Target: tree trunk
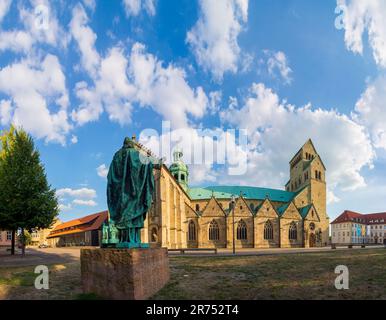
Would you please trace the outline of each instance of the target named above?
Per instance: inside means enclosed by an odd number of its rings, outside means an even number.
[[[22,242],[21,240],[22,250],[22,255],[24,258],[25,254],[25,239],[24,228],[22,228],[21,231],[21,236]]]
[[[12,234],[11,245],[11,255],[15,255],[15,237],[16,233],[15,230],[12,230]]]

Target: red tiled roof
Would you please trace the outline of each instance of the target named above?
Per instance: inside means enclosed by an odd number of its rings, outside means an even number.
[[[80,218],[69,221],[56,226],[50,233],[47,238],[57,237],[62,235],[71,234],[88,231],[100,229],[101,225],[107,220],[108,216],[108,211],[101,212],[90,215]]]
[[[334,224],[353,221],[354,222],[355,222],[367,224],[375,224],[386,223],[386,212],[382,213],[364,214],[359,213],[347,210],[346,210],[330,224]]]

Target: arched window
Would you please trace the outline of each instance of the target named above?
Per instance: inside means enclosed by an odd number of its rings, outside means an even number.
[[[200,208],[199,204],[196,204],[196,210],[197,212],[200,211]]]
[[[153,227],[155,228],[152,228],[151,233],[151,242],[157,242],[158,238],[158,233],[157,228]]]
[[[252,203],[250,203],[250,208],[253,213],[254,210],[254,204]]]
[[[185,179],[185,175],[183,174],[181,174],[181,181],[184,181]]]
[[[315,224],[314,223],[310,223],[309,227],[311,231],[315,230]]]
[[[219,228],[218,223],[214,220],[210,223],[209,230],[209,240],[210,240],[214,241],[219,240]]]
[[[247,228],[246,223],[242,220],[240,220],[237,226],[237,240],[247,240]]]
[[[289,228],[289,239],[292,240],[297,240],[297,227],[295,222],[292,222]]]
[[[196,226],[195,224],[191,219],[188,226],[188,240],[191,241],[196,241]]]
[[[265,223],[264,228],[264,239],[267,240],[273,240],[273,226],[271,221],[269,220]]]

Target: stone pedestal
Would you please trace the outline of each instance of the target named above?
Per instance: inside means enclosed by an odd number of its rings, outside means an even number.
[[[169,262],[167,248],[153,248],[141,249],[143,248],[129,249],[96,248],[94,249],[81,249],[81,274],[83,293],[93,293],[99,296],[107,299],[130,300],[141,300],[149,298],[161,289],[169,280]]]

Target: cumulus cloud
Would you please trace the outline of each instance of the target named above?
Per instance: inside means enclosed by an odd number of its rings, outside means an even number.
[[[376,148],[382,148],[386,150],[386,110],[385,106],[386,100],[386,76],[380,76],[369,83],[366,89],[357,102],[353,114],[353,119],[367,127],[370,133],[373,143]]]
[[[71,197],[84,200],[89,200],[95,198],[96,198],[97,195],[95,190],[94,189],[86,188],[75,189],[69,188],[61,188],[63,189],[59,189],[56,191],[56,195],[61,198],[68,196]]]
[[[71,129],[71,125],[68,120],[67,110],[69,103],[68,94],[65,82],[65,76],[57,57],[53,55],[49,54],[43,59],[25,59],[7,66],[0,70],[0,91],[8,96],[11,103],[6,104],[6,110],[1,112],[1,121],[4,126],[12,123],[17,126],[21,126],[26,130],[39,138],[45,138],[46,141],[55,141],[64,144],[66,135]]]
[[[292,71],[288,64],[288,60],[285,54],[281,51],[275,52],[267,50],[266,49],[265,53],[267,56],[267,62],[268,72],[271,76],[275,77],[279,76],[283,79],[285,84],[290,84],[292,81],[291,75]]]
[[[188,114],[196,118],[203,118],[208,103],[208,99],[202,87],[198,87],[193,90],[186,81],[186,75],[183,69],[170,65],[163,67],[162,62],[158,60],[155,56],[146,52],[144,44],[135,43],[132,48],[130,59],[130,66],[129,70],[130,76],[136,89],[136,94],[135,99],[140,105],[152,107],[155,111],[163,116],[165,120],[170,120],[173,127],[184,127],[188,126]]]
[[[155,7],[155,0],[123,0],[123,4],[125,11],[127,17],[134,16],[138,16],[142,8],[146,13],[151,16],[154,16],[156,12]]]
[[[88,206],[96,206],[97,204],[96,202],[92,200],[88,200],[74,199],[72,203],[77,205]]]
[[[93,76],[95,76],[99,67],[100,61],[100,57],[98,53],[95,48],[95,42],[97,37],[91,28],[87,25],[89,21],[88,17],[82,5],[79,4],[74,7],[72,14],[72,19],[70,23],[70,28],[71,34],[76,41],[79,47],[81,54],[81,61],[83,68]]]
[[[309,105],[302,107],[296,107],[281,101],[277,94],[262,84],[253,84],[242,108],[231,107],[221,114],[222,120],[235,126],[247,129],[249,134],[248,159],[248,173],[241,177],[220,176],[224,182],[242,181],[252,185],[283,187],[288,178],[288,162],[297,150],[305,143],[308,138],[312,138],[327,168],[327,179],[332,192],[336,187],[345,190],[353,190],[366,185],[364,178],[361,174],[361,169],[365,167],[371,167],[375,154],[365,128],[348,117],[333,110],[314,109]]]
[[[0,0],[0,24],[1,24],[4,18],[8,12],[11,4],[12,2],[12,0]]]
[[[208,99],[202,87],[191,88],[186,80],[186,75],[184,69],[170,64],[166,66],[153,55],[147,52],[145,46],[139,42],[133,44],[130,54],[126,56],[124,49],[118,46],[110,49],[105,57],[100,57],[95,48],[96,35],[87,24],[87,15],[80,4],[74,10],[71,25],[72,33],[80,49],[83,69],[88,72],[92,80],[92,84],[82,81],[76,84],[75,93],[80,102],[79,107],[72,112],[72,118],[77,124],[82,125],[88,122],[98,120],[101,114],[105,111],[111,120],[117,122],[122,125],[130,123],[134,103],[151,108],[166,119],[171,121],[174,127],[183,127],[188,126],[189,116],[200,118],[204,116],[208,103]]]
[[[59,199],[59,209],[62,211],[68,211],[72,209],[73,205],[90,206],[96,206],[97,204],[94,199],[98,196],[95,190],[90,188],[84,188],[86,187],[78,189],[67,188],[57,189],[56,194]]]
[[[196,59],[198,64],[203,67],[205,71],[210,71],[216,80],[222,80],[224,73],[229,72],[235,73],[238,68],[240,49],[237,39],[242,29],[248,18],[248,0],[225,0],[223,1],[199,0],[200,10],[199,19],[192,29],[187,34],[186,41],[190,46]]]
[[[103,165],[98,166],[96,170],[98,175],[99,176],[103,178],[106,178],[108,174],[108,169],[106,165],[105,164],[101,164]]]
[[[373,51],[373,55],[376,62],[381,67],[386,68],[386,21],[383,14],[386,12],[386,2],[383,0],[337,0],[337,4],[345,8],[344,13],[343,26],[345,30],[345,41],[347,48],[355,53],[363,54],[363,36],[367,33],[369,44]]]

